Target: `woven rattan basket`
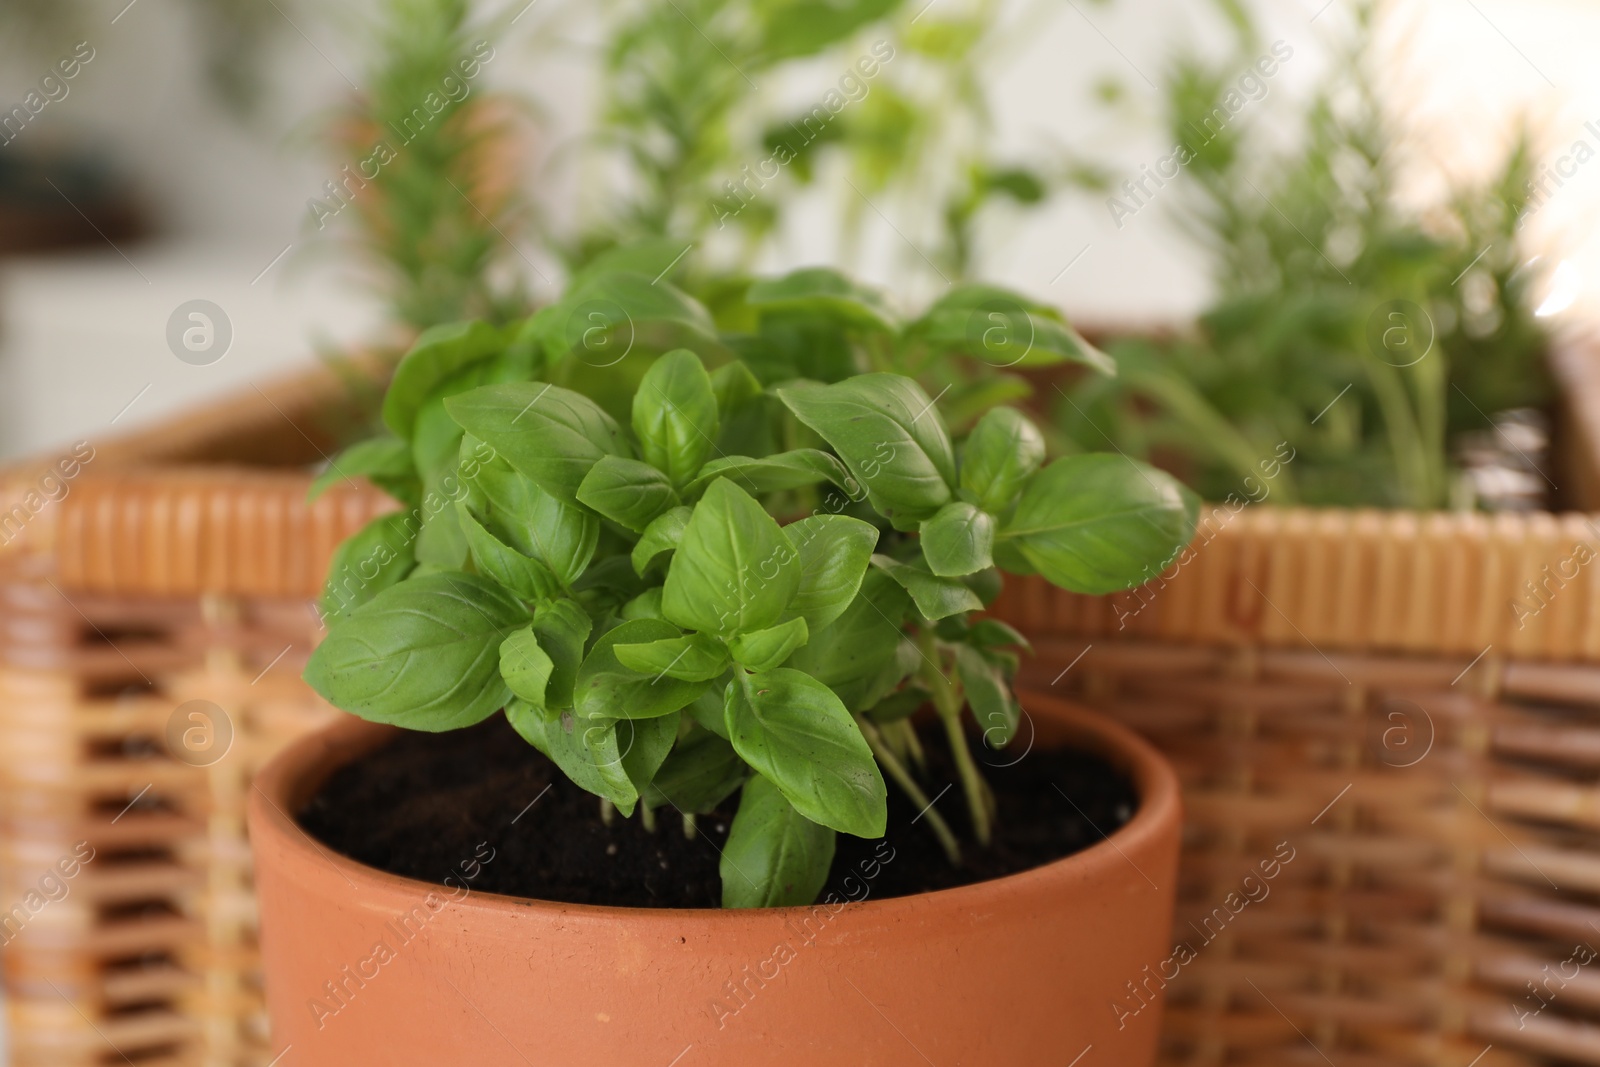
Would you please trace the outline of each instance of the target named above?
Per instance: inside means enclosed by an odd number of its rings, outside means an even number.
[[[1172,756],[1186,779],[1189,820],[1177,940],[1192,944],[1192,961],[1152,960],[1108,1013],[1140,1010],[1142,991],[1166,984],[1170,1063],[1431,1067],[1600,1061],[1600,967],[1586,966],[1552,993],[1575,944],[1600,945],[1600,789],[1600,569],[1583,565],[1520,630],[1509,605],[1524,581],[1600,539],[1582,518],[1383,515],[1262,510],[1221,517],[1172,580],[1120,598],[1078,598],[1018,582],[999,609],[1040,639],[1029,682],[1071,692],[1141,728]],[[297,679],[318,624],[307,606],[334,544],[388,504],[373,490],[344,486],[306,507],[307,468],[327,451],[348,381],[320,372],[133,439],[100,445],[61,498],[31,511],[16,537],[0,528],[0,909],[23,902],[85,842],[95,853],[14,935],[0,929],[15,1067],[64,1067],[108,1063],[266,1067],[276,1055],[263,1031],[243,802],[253,768],[287,739],[332,715]],[[1563,481],[1585,507],[1596,502],[1599,400],[1569,417]],[[182,742],[189,700],[214,704],[233,734],[225,755]],[[36,490],[53,459],[5,472],[5,507]],[[1563,365],[1571,396],[1597,396],[1577,355]]]
[[[270,1062],[257,969],[254,906],[243,813],[252,773],[281,744],[333,714],[297,677],[318,630],[309,605],[335,545],[389,503],[373,489],[348,485],[307,507],[305,466],[333,447],[326,432],[350,380],[321,372],[241,397],[148,435],[86,445],[5,471],[0,533],[0,935],[13,1067],[73,1067],[113,1063],[242,1067]]]
[[[1108,1012],[1135,1011],[1159,987],[1167,994],[1166,1064],[1479,1067],[1600,1062],[1600,744],[1600,478],[1600,347],[1568,337],[1556,362],[1566,398],[1558,479],[1564,499],[1592,514],[1508,516],[1211,508],[1192,549],[1162,580],[1115,598],[1075,597],[1038,582],[1012,583],[996,610],[1035,638],[1039,653],[1025,668],[1024,682],[1072,695],[1140,730],[1173,758],[1184,784],[1187,817],[1174,955],[1129,978],[1128,995]]]

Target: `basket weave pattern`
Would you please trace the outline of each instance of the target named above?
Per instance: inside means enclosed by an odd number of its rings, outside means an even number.
[[[1600,1062],[1600,957],[1600,893],[1600,538],[1585,517],[1374,514],[1266,509],[1217,514],[1170,580],[1112,598],[1078,597],[1033,581],[1013,583],[996,610],[1039,641],[1024,681],[1077,697],[1141,731],[1174,759],[1185,789],[1186,833],[1174,943],[1187,949],[1129,978],[1129,996],[1107,1011],[1137,1011],[1142,988],[1168,994],[1165,1063],[1449,1067]]]
[[[165,450],[138,444],[106,447],[60,501],[50,503],[0,549],[0,933],[13,1067],[76,1067],[119,1062],[144,1067],[262,1067],[271,1061],[258,973],[255,908],[243,814],[253,772],[283,744],[336,714],[298,679],[320,626],[311,604],[334,546],[392,503],[371,487],[345,485],[308,507],[306,474],[259,469],[128,466],[144,456],[232,455],[302,463],[319,446],[283,421],[311,425],[297,399],[315,399],[333,385],[325,378],[265,394],[168,431]],[[225,724],[205,739],[213,748],[183,759],[190,700],[218,708]],[[8,502],[39,479],[25,464],[9,475]]]

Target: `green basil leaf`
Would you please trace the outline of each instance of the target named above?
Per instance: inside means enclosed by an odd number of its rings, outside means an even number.
[[[968,437],[963,450],[961,466],[961,487],[972,493],[981,508],[997,515],[1011,504],[1024,484],[1041,466],[1045,457],[1045,445],[1042,435],[1034,424],[1014,409],[996,408],[984,414]]]
[[[471,558],[478,571],[526,600],[533,601],[547,599],[559,594],[562,587],[555,575],[542,563],[521,554],[499,540],[474,518],[464,503],[457,503],[458,521],[465,535]]]
[[[1063,321],[1060,311],[1011,291],[987,285],[971,284],[957,287],[931,306],[926,313],[906,330],[908,338],[919,340],[938,350],[961,352],[996,368],[1047,366],[1064,362],[1077,362],[1109,375],[1116,374],[1116,364]]]
[[[546,732],[549,721],[541,709],[536,709],[527,702],[513,695],[508,701],[504,709],[505,716],[508,722],[524,740],[548,758],[550,754]]]
[[[616,724],[618,742],[621,747],[623,768],[641,797],[654,779],[677,739],[681,714],[675,711],[666,716],[636,721],[624,720]]]
[[[1013,627],[997,619],[984,618],[973,624],[970,630],[970,641],[982,650],[1019,646],[1030,653],[1034,650],[1028,639]]]
[[[706,463],[686,489],[686,495],[693,497],[718,477],[728,477],[753,494],[763,494],[799,488],[825,481],[831,482],[853,495],[860,496],[860,491],[849,471],[836,456],[814,449],[798,449],[792,451],[759,458],[743,456],[724,456]]]
[[[645,529],[632,551],[630,559],[636,574],[642,578],[656,561],[665,554],[674,551],[680,542],[693,510],[685,505],[671,509],[654,519]]]
[[[730,662],[728,651],[717,639],[706,634],[689,634],[644,643],[615,645],[615,653],[618,660],[627,669],[655,678],[663,676],[691,682],[704,682],[716,679],[727,670]]]
[[[952,427],[969,426],[982,415],[995,408],[1029,398],[1035,394],[1034,385],[1024,377],[1004,372],[988,372],[983,378],[958,386],[941,398],[940,403],[947,425]]]
[[[902,625],[912,602],[903,589],[883,572],[872,568],[864,577],[856,597],[832,624],[812,630],[810,641],[791,656],[786,666],[806,672],[831,688],[851,711],[864,711],[897,686],[904,674],[897,666],[897,654],[903,638]]]
[[[383,403],[382,416],[386,425],[401,438],[411,441],[418,415],[427,400],[437,392],[440,386],[466,369],[494,358],[505,348],[505,339],[501,332],[481,321],[437,325],[423,332],[410,350],[397,366]]]
[[[542,342],[551,361],[570,354],[597,369],[616,365],[638,345],[658,351],[685,346],[722,348],[712,319],[704,307],[666,281],[633,271],[606,271],[587,276],[570,288],[557,306],[560,310],[552,314]]]
[[[604,558],[592,564],[572,586],[572,592],[592,618],[598,618],[615,612],[645,591],[645,585],[633,572],[628,558],[622,554]]]
[[[719,412],[712,381],[698,356],[686,349],[676,349],[658,358],[645,373],[632,403],[632,425],[644,460],[665,474],[673,487],[684,488],[702,467],[713,448],[719,431]]]
[[[959,577],[975,573],[993,566],[992,554],[995,532],[995,520],[990,514],[966,502],[953,501],[920,525],[920,533],[922,553],[933,574],[942,577]]]
[[[468,435],[462,442],[459,476],[465,489],[464,499],[482,526],[500,542],[543,564],[562,586],[570,586],[585,572],[597,549],[600,522],[584,508],[564,503],[521,474],[485,444]]]
[[[985,742],[993,749],[1002,749],[1014,738],[1020,719],[1020,708],[1004,678],[976,649],[964,644],[956,646],[956,668],[975,720],[982,731]]]
[[[647,589],[624,604],[620,612],[620,617],[625,620],[646,619],[666,620],[661,608],[662,591],[660,586]]]
[[[513,694],[529,704],[535,712],[543,713],[547,709],[546,693],[554,668],[553,660],[540,646],[532,626],[511,633],[500,645],[500,674]]]
[[[961,612],[983,609],[981,598],[959,579],[940,577],[933,574],[922,565],[903,563],[883,555],[873,555],[871,562],[908,592],[921,616],[933,622]]]
[[[305,499],[309,505],[335,484],[346,479],[365,477],[395,498],[414,508],[421,503],[421,485],[410,447],[403,439],[392,436],[382,436],[352,445],[330,461],[329,468],[313,481]]]
[[[752,908],[798,906],[812,903],[826,883],[835,854],[835,832],[802,816],[778,788],[758,776],[746,782],[720,863],[724,908]]]
[[[683,266],[694,243],[681,238],[648,237],[612,247],[592,258],[572,275],[568,288],[575,289],[600,276],[622,272],[640,274],[653,278],[664,276],[675,267]]]
[[[733,659],[748,669],[758,672],[771,670],[779,666],[798,648],[805,644],[809,636],[806,619],[796,617],[769,629],[739,634],[728,646]]]
[[[932,694],[922,686],[910,685],[890,694],[879,701],[865,712],[866,716],[877,723],[887,723],[905,720],[930,703]]]
[[[753,675],[737,671],[726,695],[725,713],[732,747],[763,777],[774,784],[802,816],[826,827],[869,839],[883,835],[886,823],[886,787],[867,743],[846,707],[826,685],[797,670],[781,668]]]
[[[656,518],[668,509],[679,506],[679,500],[667,475],[648,463],[616,456],[603,456],[589,471],[577,490],[578,501],[603,516],[635,532],[642,532]]]
[[[1074,592],[1101,595],[1122,590],[1158,576],[1193,537],[1199,498],[1166,473],[1117,455],[1091,454],[1057,459],[1030,480],[1000,536],[1014,544],[1047,581]]]
[[[890,333],[898,331],[896,318],[879,292],[855,282],[832,268],[817,267],[797,270],[781,277],[760,280],[749,286],[745,301],[765,311],[780,310],[801,313],[810,320],[827,319],[849,329]],[[805,9],[807,20],[815,20],[818,13],[814,5],[795,5]]]
[[[813,633],[833,622],[847,609],[859,589],[880,532],[868,522],[842,515],[814,515],[789,524],[782,529],[799,556],[801,575],[797,591],[789,606],[789,613],[804,619]]]
[[[641,790],[642,800],[652,807],[670,806],[684,813],[709,814],[748,778],[748,768],[724,738],[703,729],[694,729],[678,743],[657,772],[649,788]]]
[[[340,545],[333,556],[320,600],[320,607],[327,623],[331,624],[373,599],[378,593],[399,583],[413,571],[416,565],[414,550],[416,531],[416,516],[409,513],[393,513],[374,519]]]
[[[764,629],[778,622],[797,588],[800,575],[797,555],[779,526],[752,497],[726,478],[712,483],[694,509],[669,568],[663,591],[663,609],[668,619],[684,628],[723,636]]]
[[[593,465],[606,455],[628,457],[629,449],[616,422],[589,398],[561,387],[535,382],[512,382],[481,387],[449,398],[444,404],[452,418],[469,433],[488,444],[513,467],[563,503],[574,504],[579,487]]]
[[[478,723],[502,707],[511,694],[499,673],[499,646],[509,631],[528,622],[529,613],[519,601],[491,582],[471,574],[444,573],[411,579],[385,590],[337,624],[311,656],[304,679],[332,705],[370,720],[433,733]]]
[[[647,619],[636,619],[624,622],[601,636],[590,650],[579,670],[575,690],[577,711],[583,717],[591,719],[642,719],[668,715],[686,706],[706,688],[705,682],[688,682],[655,674],[642,673],[625,667],[616,656],[614,647],[620,644],[641,644],[677,637],[677,630],[669,623]]]
[[[584,647],[592,628],[592,622],[581,606],[574,600],[562,599],[540,603],[534,611],[532,629],[541,647],[552,661],[552,669],[546,691],[546,706],[553,710],[573,707],[576,679],[584,656]]]
[[[638,790],[624,764],[624,754],[633,740],[632,723],[588,719],[569,712],[563,712],[554,719],[529,721],[521,714],[513,723],[526,738],[539,728],[543,743],[533,742],[579,787],[595,795],[611,801],[624,816],[631,816],[637,804]]]
[[[977,595],[985,607],[990,607],[1004,589],[1004,578],[997,566],[992,566],[961,577],[960,581]],[[994,547],[994,555],[998,558],[1001,543],[997,541]]]
[[[719,368],[710,375],[719,413],[724,416],[745,405],[763,394],[761,383],[742,360],[733,360]]]
[[[955,468],[950,438],[932,401],[916,382],[897,374],[867,374],[826,386],[786,386],[777,394],[796,416],[830,443],[866,491],[873,507],[899,525],[929,517],[951,499],[951,486],[955,484]]]

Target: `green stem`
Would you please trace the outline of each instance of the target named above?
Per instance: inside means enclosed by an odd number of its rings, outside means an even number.
[[[856,720],[875,757],[905,793],[919,806],[952,865],[959,865],[961,857],[959,844],[953,832],[913,777],[885,743],[874,725],[858,715]]]
[[[615,806],[610,800],[602,798],[600,801],[600,815],[602,822],[605,826],[610,827],[613,823],[615,815]]]
[[[683,813],[682,818],[683,833],[686,839],[693,840],[697,835],[697,829],[696,816],[692,813]]]
[[[650,833],[654,833],[656,829],[657,825],[654,809],[650,806],[640,800],[639,807],[643,828]]]
[[[956,684],[938,670],[939,652],[932,631],[925,630],[918,634],[917,641],[924,660],[921,671],[938,715],[944,724],[963,787],[975,835],[982,846],[987,847],[992,841],[992,813],[995,803],[972,755],[961,721],[964,698]]]

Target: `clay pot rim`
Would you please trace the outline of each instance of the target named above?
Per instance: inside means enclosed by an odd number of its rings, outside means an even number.
[[[1139,854],[1167,828],[1181,820],[1180,786],[1175,771],[1153,746],[1119,723],[1055,697],[1024,690],[1017,694],[1025,707],[1038,707],[1069,744],[1107,760],[1132,780],[1141,802],[1132,819],[1102,841],[1069,856],[1004,877],[919,894],[845,902],[851,911],[936,907],[946,911],[1004,906],[1006,897],[1028,904],[1053,885],[1094,880],[1098,871],[1116,865],[1134,865],[1128,854]],[[287,812],[299,809],[331,773],[376,747],[399,728],[348,717],[291,743],[258,772],[249,797],[250,830],[258,848],[267,843],[280,854],[295,854],[295,865],[325,866],[353,885],[385,897],[448,891],[448,887],[386,872],[343,855],[315,841]],[[747,910],[708,908],[651,908],[571,903],[474,891],[457,905],[519,915],[539,914],[574,921],[617,921],[681,926],[687,918],[715,922],[732,922],[753,917],[807,916],[816,905]]]

